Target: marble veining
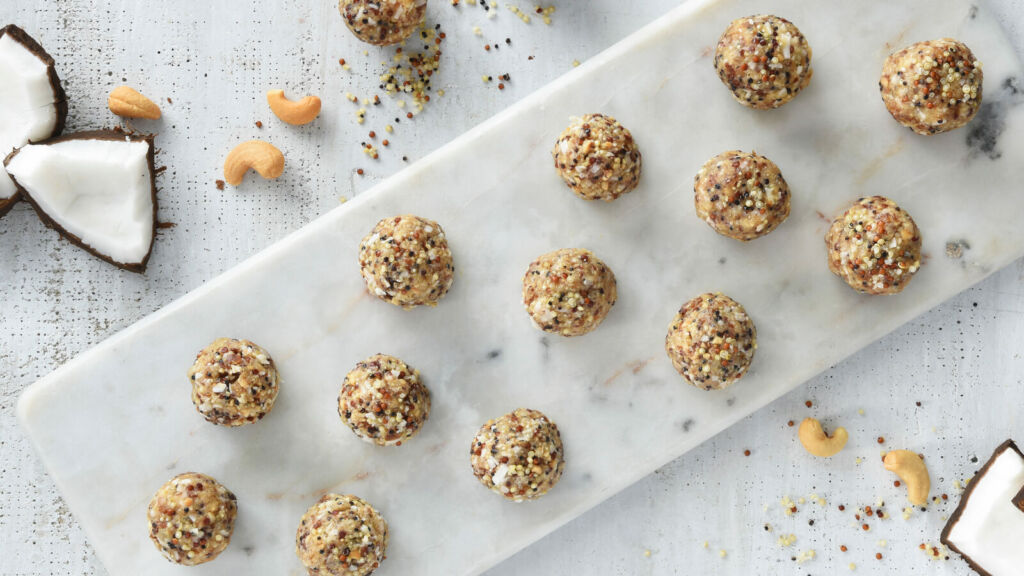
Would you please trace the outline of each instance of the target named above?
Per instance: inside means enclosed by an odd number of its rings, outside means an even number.
[[[354,492],[374,504],[390,523],[393,540],[379,574],[473,574],[489,567],[826,368],[1024,253],[1024,187],[1017,174],[1024,157],[1024,120],[1019,91],[1020,65],[992,15],[961,0],[870,2],[779,0],[773,9],[798,24],[814,49],[815,80],[792,103],[771,113],[746,110],[735,103],[714,74],[709,55],[718,34],[732,18],[759,11],[754,0],[692,1],[389,180],[59,369],[24,392],[18,414],[53,477],[111,574],[180,574],[148,542],[143,515],[151,494],[172,474],[194,469],[215,476],[239,496],[239,517],[232,545],[216,562],[187,571],[191,574],[301,574],[293,552],[295,527],[303,511],[324,491]],[[986,113],[964,130],[926,139],[893,123],[877,94],[877,75],[890,48],[943,35],[963,39],[984,62]],[[828,272],[822,239],[831,216],[857,197],[875,192],[895,198],[921,226],[928,260],[903,294],[885,298],[862,297]],[[358,241],[381,217],[410,212],[434,219],[446,228],[458,271],[452,290],[437,308],[403,311],[366,296],[356,261]],[[480,423],[521,405],[542,410],[560,425],[568,464],[563,481],[542,500],[515,506],[479,487],[469,470],[468,445]],[[794,192],[790,219],[766,238],[743,244],[718,236],[693,214],[692,176],[707,158],[727,148],[755,149],[777,162]],[[683,383],[661,349],[668,323],[682,302],[706,290],[722,290],[742,302],[759,327],[759,349],[748,376],[726,392],[703,392]],[[590,248],[617,273],[620,300],[599,329],[585,337],[569,339],[539,334],[522,308],[519,291],[521,275],[536,255],[570,245]],[[210,426],[191,407],[185,373],[196,352],[216,336],[246,337],[266,347],[278,362],[283,386],[273,413],[256,425],[233,431]],[[399,448],[382,449],[359,441],[339,420],[333,404],[346,371],[375,351],[397,355],[420,370],[433,398],[433,412],[421,435]],[[549,148],[572,114],[609,112],[634,133],[645,157],[640,188],[610,205],[581,202],[566,189],[550,166]]]
[[[1002,154],[997,145],[1006,127],[1005,117],[1008,108],[1019,105],[1022,101],[1019,77],[1011,76],[1006,78],[999,84],[1000,94],[995,101],[987,101],[983,103],[976,118],[967,128],[966,144],[977,154],[983,154],[992,160],[998,160]]]

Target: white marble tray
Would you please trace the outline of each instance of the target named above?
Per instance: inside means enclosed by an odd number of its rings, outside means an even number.
[[[771,10],[798,23],[814,48],[815,79],[793,103],[773,113],[749,111],[733,102],[714,74],[709,58],[718,35],[730,19],[765,9],[753,0],[691,1],[403,172],[55,371],[23,393],[18,412],[42,458],[111,574],[301,574],[292,547],[300,514],[325,491],[353,492],[371,501],[391,523],[392,541],[379,574],[472,574],[484,570],[882,335],[1024,254],[1024,188],[1019,173],[1024,157],[1021,67],[997,24],[986,11],[961,0],[916,0],[902,3],[778,0]],[[918,136],[892,122],[877,95],[877,75],[890,48],[943,35],[964,40],[985,64],[984,108],[970,127],[931,139]],[[883,299],[857,295],[827,271],[822,240],[828,218],[858,196],[874,193],[892,196],[913,215],[923,232],[926,263],[904,294]],[[458,269],[453,290],[437,309],[404,312],[367,296],[356,265],[357,243],[379,218],[409,211],[436,219],[447,231]],[[717,236],[693,214],[691,177],[708,156],[729,148],[755,149],[776,161],[794,191],[790,221],[765,238],[745,245]],[[556,489],[537,503],[511,504],[480,487],[468,468],[468,444],[481,422],[519,406],[540,408],[559,424],[566,446],[568,471]],[[758,325],[760,348],[749,376],[725,392],[699,392],[676,375],[663,352],[664,331],[681,302],[706,290],[722,290],[744,303]],[[576,340],[545,335],[532,327],[519,301],[520,278],[531,258],[568,245],[591,248],[617,272],[620,300],[599,330]],[[240,513],[232,546],[215,562],[190,570],[165,562],[148,541],[144,517],[149,496],[170,476],[188,469],[212,474],[239,495]],[[398,355],[420,369],[433,394],[433,413],[421,435],[400,448],[380,449],[360,441],[339,421],[334,403],[343,375],[359,360],[377,351]],[[269,349],[284,377],[278,405],[263,422],[237,431],[206,424],[192,408],[185,374],[197,349],[221,334],[249,338]],[[569,116],[590,111],[610,112],[632,130],[645,157],[641,188],[611,205],[581,202],[562,185],[552,169],[548,150]],[[947,242],[968,246],[959,258],[947,257]]]

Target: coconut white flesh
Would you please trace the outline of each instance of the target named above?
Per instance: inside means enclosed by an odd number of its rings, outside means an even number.
[[[983,476],[972,481],[977,482],[959,519],[949,533],[948,540],[967,556],[993,576],[1018,576],[1024,572],[1024,515],[1011,501],[1024,484],[1024,460],[1014,449],[1006,449],[998,456]]]
[[[0,159],[28,142],[49,138],[57,124],[57,110],[54,93],[50,83],[47,65],[27,48],[7,34],[0,37],[0,115]],[[0,169],[0,199],[10,198],[16,191],[16,187],[5,172]]]
[[[8,163],[7,169],[40,208],[66,231],[78,237],[95,251],[123,264],[140,263],[148,253],[153,237],[153,202],[148,158],[149,146],[147,142],[84,139],[63,141],[52,144],[32,144],[24,146]]]

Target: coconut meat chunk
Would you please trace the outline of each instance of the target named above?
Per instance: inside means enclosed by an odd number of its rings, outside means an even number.
[[[50,137],[58,125],[57,99],[50,81],[48,65],[27,47],[9,34],[2,34],[0,38],[0,78],[5,79],[0,84],[0,157],[5,156],[13,150],[31,141],[36,141]],[[7,175],[0,170],[0,199],[8,199],[16,193],[16,187]]]
[[[69,139],[49,144],[23,146],[7,163],[7,170],[39,209],[53,220],[63,233],[76,237],[86,246],[99,255],[107,257],[116,264],[129,265],[144,262],[150,250],[154,234],[154,200],[150,159],[150,142],[142,140],[137,141],[126,139]]]
[[[976,572],[990,576],[1018,576],[1024,563],[1024,549],[1019,545],[1024,532],[1024,512],[1014,503],[1015,497],[1024,485],[1024,456],[1013,442],[1008,441],[999,447],[989,461],[971,481],[968,489],[961,498],[961,502],[942,532],[941,540],[963,556]]]

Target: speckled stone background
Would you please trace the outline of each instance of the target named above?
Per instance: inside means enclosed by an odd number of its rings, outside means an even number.
[[[53,54],[70,99],[69,131],[114,125],[104,103],[109,89],[124,82],[159,100],[166,116],[160,122],[137,122],[138,129],[158,132],[159,162],[169,167],[161,178],[160,219],[177,225],[161,231],[146,277],[120,272],[57,238],[23,204],[0,222],[0,575],[105,574],[15,422],[14,405],[20,390],[65,361],[228,268],[389,175],[432,150],[675,6],[675,0],[559,2],[549,27],[536,16],[526,25],[501,2],[493,18],[480,6],[433,0],[427,17],[446,31],[442,67],[433,84],[447,92],[411,122],[389,97],[357,125],[354,104],[319,89],[332,76],[360,97],[375,94],[382,60],[340,31],[333,2],[183,2],[67,0],[11,0],[0,4],[0,23],[20,24]],[[1024,433],[1017,414],[1024,398],[1024,262],[1020,261],[873,345],[502,564],[491,574],[837,574],[855,564],[857,574],[969,574],[960,561],[932,562],[918,545],[937,543],[938,532],[956,499],[956,483],[970,477],[999,441]],[[877,460],[883,448],[911,448],[921,438],[940,439],[945,451],[926,455],[933,474],[933,495],[948,493],[950,500],[902,519],[904,496]],[[273,184],[251,181],[241,190],[218,191],[214,185],[225,150],[210,144],[256,137],[270,139],[286,151],[286,174]],[[847,450],[826,465],[806,457],[787,422],[811,415],[848,428],[852,438]],[[290,129],[275,121],[263,103],[264,90],[284,86],[290,93],[319,92],[325,102],[322,120],[308,128]],[[1009,30],[1019,54],[1024,55],[1024,6],[1015,0],[989,2]],[[372,128],[381,140],[385,123],[396,127],[378,161],[368,159],[359,148]],[[891,519],[870,519],[868,532],[854,518],[852,509],[881,500]],[[194,22],[180,35],[143,35],[141,24]],[[331,150],[317,149],[302,135],[331,126]],[[253,47],[269,44],[279,56],[272,61],[253,58]],[[275,87],[255,84],[257,70],[272,71]],[[504,91],[480,76],[511,74]],[[779,501],[788,495],[799,510],[787,517]],[[813,549],[816,557],[798,565],[793,558]],[[777,538],[792,534],[796,542],[784,548]],[[807,499],[813,493],[828,501],[824,507]],[[352,70],[342,71],[337,59],[345,58]],[[526,12],[535,4],[512,0]]]

